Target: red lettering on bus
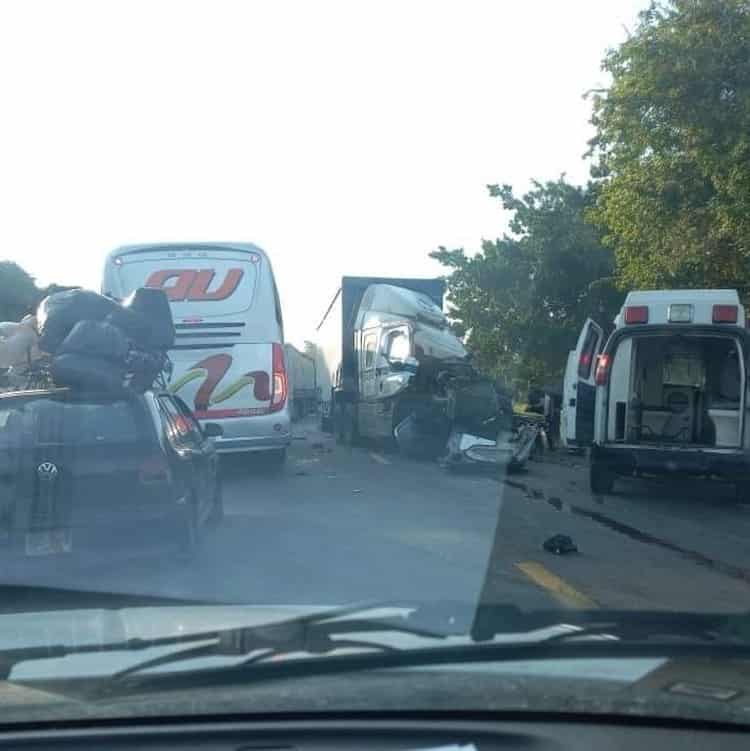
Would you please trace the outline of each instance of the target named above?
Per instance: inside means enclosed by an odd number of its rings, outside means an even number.
[[[218,288],[211,292],[208,289],[216,274],[215,270],[201,270],[197,272],[188,294],[189,301],[217,301],[226,299],[234,293],[238,286],[243,276],[243,270],[235,268],[229,270],[223,282]]]
[[[220,286],[213,291],[209,291],[209,287],[215,278],[216,271],[211,269],[195,270],[186,269],[172,270],[161,270],[153,272],[146,281],[145,287],[161,289],[166,293],[169,300],[173,302],[179,302],[188,301],[192,302],[219,301],[226,299],[232,295],[239,285],[244,273],[241,269],[234,268],[229,270]],[[177,280],[172,283],[166,284],[172,280]]]
[[[186,298],[196,277],[196,271],[190,270],[168,270],[161,270],[153,272],[146,281],[145,287],[161,289],[166,293],[169,300],[177,302],[182,301]],[[176,278],[176,282],[167,286],[166,282]]]

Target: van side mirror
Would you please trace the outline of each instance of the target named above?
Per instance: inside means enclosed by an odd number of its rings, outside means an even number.
[[[218,438],[223,436],[224,432],[222,426],[216,423],[207,423],[203,425],[203,431],[204,435],[208,438]]]

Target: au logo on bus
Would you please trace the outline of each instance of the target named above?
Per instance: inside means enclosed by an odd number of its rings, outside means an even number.
[[[195,270],[191,269],[166,269],[153,272],[146,281],[145,287],[161,289],[165,292],[170,302],[204,302],[225,300],[233,294],[241,282],[244,273],[242,269],[233,268],[228,270],[222,282],[209,292],[216,276],[216,271],[212,269]]]

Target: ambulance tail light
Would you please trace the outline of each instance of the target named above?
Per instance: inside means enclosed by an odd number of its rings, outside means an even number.
[[[725,323],[736,324],[738,320],[738,307],[735,305],[713,305],[713,323]]]
[[[611,367],[612,359],[611,355],[606,353],[600,355],[597,360],[597,364],[595,374],[595,384],[598,386],[602,386],[608,383]]]
[[[625,322],[627,325],[640,324],[648,324],[649,312],[648,306],[629,306],[625,308]]]

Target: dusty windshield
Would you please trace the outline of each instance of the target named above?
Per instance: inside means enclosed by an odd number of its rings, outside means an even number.
[[[0,10],[0,164],[0,678],[19,691],[0,695],[0,717],[191,713],[200,701],[296,712],[312,694],[336,709],[386,708],[396,701],[386,681],[400,682],[412,708],[523,709],[729,718],[744,721],[750,627],[750,341],[748,331],[750,223],[750,10],[740,0],[619,0],[560,4],[538,0],[511,7],[505,3],[5,3]],[[470,661],[477,677],[473,690],[459,693],[446,678]],[[439,674],[432,694],[418,675]],[[300,694],[277,689],[281,674]]]

